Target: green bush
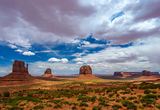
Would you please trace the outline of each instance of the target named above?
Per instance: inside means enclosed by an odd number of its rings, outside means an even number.
[[[16,107],[18,106],[14,106],[10,108],[7,109],[10,110],[24,110],[24,108]]]
[[[45,107],[42,105],[36,105],[36,107],[35,105],[33,109],[43,109]]]
[[[62,105],[61,104],[57,104],[53,107],[56,108],[62,108]]]
[[[115,104],[112,106],[113,110],[117,110],[123,107],[117,104]]]
[[[144,89],[144,94],[148,94],[151,93],[151,90],[147,89],[145,91]]]
[[[129,100],[124,100],[123,102],[122,100],[122,105],[126,107],[128,108],[126,109],[130,109],[137,110],[137,106],[133,103],[128,101]]]
[[[83,107],[82,106],[88,107],[88,104],[84,102],[81,102],[79,106]]]
[[[152,91],[153,94],[156,94],[158,92],[156,91]]]
[[[128,100],[133,100],[138,98],[136,97],[130,96],[132,97],[128,97]]]
[[[93,106],[92,110],[102,110],[102,107],[100,106]]]
[[[160,104],[155,106],[157,107],[156,108],[160,109]]]
[[[110,98],[114,96],[115,93],[111,93],[108,95]]]
[[[141,100],[139,100],[143,103],[146,103],[147,105],[150,104],[155,104],[157,99],[157,96],[156,95],[148,94],[144,96],[143,96]]]
[[[10,92],[6,91],[4,93],[3,91],[3,96],[6,97],[10,97]]]
[[[75,105],[74,107],[73,105],[72,110],[78,110],[78,109]]]

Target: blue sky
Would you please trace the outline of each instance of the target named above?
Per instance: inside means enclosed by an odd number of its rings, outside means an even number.
[[[160,43],[160,18],[159,7],[160,1],[158,0],[148,0],[144,1],[140,0],[120,0],[122,1],[114,0],[68,0],[67,4],[62,1],[50,0],[42,1],[44,0],[30,0],[24,1],[16,0],[11,2],[10,0],[0,0],[0,52],[0,75],[5,75],[11,72],[12,64],[14,60],[22,60],[29,64],[29,70],[32,75],[40,75],[44,73],[45,69],[49,67],[53,70],[53,74],[75,74],[79,73],[79,67],[86,64],[91,65],[94,74],[111,74],[116,71],[141,71],[145,69],[152,71],[159,71],[160,63]],[[33,5],[35,4],[37,8]]]

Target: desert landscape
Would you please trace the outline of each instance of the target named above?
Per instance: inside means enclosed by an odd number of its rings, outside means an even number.
[[[0,110],[160,110],[160,0],[0,0]]]
[[[157,73],[153,73],[149,71],[145,70],[141,72],[137,73],[132,72],[128,73],[122,72],[116,72],[112,75],[96,75],[96,76],[92,74],[92,68],[88,65],[81,66],[79,71],[79,75],[77,76],[68,75],[68,77],[58,76],[54,76],[50,68],[47,68],[42,76],[32,76],[28,71],[28,63],[26,67],[23,61],[14,61],[13,66],[12,73],[9,74],[0,78],[0,110],[35,110],[44,109],[51,110],[55,109],[60,110],[116,110],[156,110],[160,109],[160,75]]]

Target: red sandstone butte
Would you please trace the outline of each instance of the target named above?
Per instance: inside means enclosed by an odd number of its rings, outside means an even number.
[[[93,75],[92,74],[92,68],[88,65],[84,65],[80,67],[79,75],[78,78],[83,79],[94,79],[97,78]]]
[[[54,79],[55,77],[56,76],[52,75],[52,72],[50,68],[47,68],[43,75],[41,76],[44,78]]]
[[[28,71],[28,63],[25,68],[25,63],[23,61],[19,61],[15,60],[13,64],[12,71],[11,73],[1,78],[3,79],[0,80],[9,81],[23,81],[32,80],[34,77],[31,76]]]

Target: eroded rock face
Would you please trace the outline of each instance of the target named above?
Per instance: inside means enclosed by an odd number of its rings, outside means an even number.
[[[83,75],[88,75],[88,74],[92,75],[92,70],[90,66],[89,65],[85,65],[80,68],[80,73],[78,74]]]
[[[28,73],[28,63],[26,68],[25,65],[23,61],[16,61],[18,60],[14,61],[13,68],[12,67],[12,72],[17,72],[24,73]]]
[[[52,74],[52,72],[50,68],[47,68],[44,74]]]
[[[3,77],[2,80],[9,81],[22,81],[31,80],[35,78],[31,76],[28,71],[28,63],[26,67],[25,68],[25,63],[22,61],[16,61],[18,60],[14,61],[12,69],[12,72],[9,74]]]

